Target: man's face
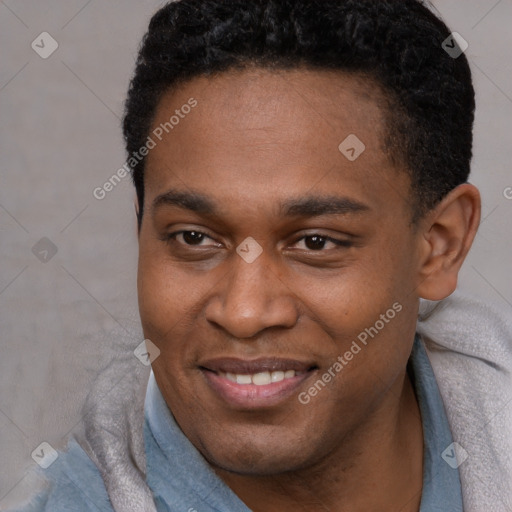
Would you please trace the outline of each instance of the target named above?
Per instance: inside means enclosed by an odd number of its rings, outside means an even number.
[[[188,438],[214,466],[245,474],[270,474],[310,467],[347,446],[351,436],[363,437],[398,403],[414,334],[417,311],[418,236],[412,228],[409,180],[406,173],[393,168],[382,146],[385,128],[379,90],[361,78],[328,72],[248,70],[195,79],[165,95],[159,104],[152,131],[181,110],[178,119],[147,156],[144,215],[140,232],[139,303],[144,333],[162,352],[152,365],[157,382],[172,413]],[[340,150],[338,146],[352,133],[366,146],[364,150],[353,136]],[[196,107],[180,109],[192,98],[197,101]],[[327,373],[325,386],[311,387]]]

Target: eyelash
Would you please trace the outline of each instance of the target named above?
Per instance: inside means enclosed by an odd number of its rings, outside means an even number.
[[[164,236],[163,240],[169,243],[176,241],[176,237],[181,234],[188,233],[195,233],[211,239],[213,240],[214,239],[207,234],[203,232],[196,230],[182,230],[175,232],[171,233]],[[188,247],[194,247],[194,244],[179,243],[181,244],[179,245],[184,245]]]
[[[330,242],[340,247],[345,248],[349,248],[353,246],[353,242],[346,240],[341,240],[337,239],[317,233],[305,235],[295,240],[292,244],[295,244],[302,240],[312,237],[318,237],[322,239],[326,242]],[[169,243],[173,242],[177,242],[176,237],[181,234],[188,233],[195,233],[199,235],[202,235],[213,240],[209,235],[203,232],[196,230],[182,230],[167,234],[163,237],[163,241]],[[310,252],[323,252],[327,251],[323,248],[318,250],[309,249]],[[179,244],[188,247],[194,247],[197,245],[191,244],[181,243]],[[199,243],[197,246],[200,247]]]

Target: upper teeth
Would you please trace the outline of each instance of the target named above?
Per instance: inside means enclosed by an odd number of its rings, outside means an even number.
[[[221,376],[225,377],[229,380],[238,384],[244,384],[267,385],[272,383],[279,382],[285,379],[293,378],[296,374],[296,370],[288,370],[286,371],[274,371],[272,372],[266,371],[253,374],[239,374],[219,372]]]

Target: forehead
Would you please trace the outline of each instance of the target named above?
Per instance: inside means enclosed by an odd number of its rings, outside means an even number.
[[[286,193],[295,198],[306,192],[332,193],[337,190],[344,195],[367,195],[366,199],[375,200],[393,182],[390,190],[405,198],[408,192],[399,188],[408,185],[404,175],[392,166],[383,148],[386,112],[384,95],[378,86],[366,77],[335,72],[307,70],[276,71],[251,69],[221,73],[215,76],[197,78],[165,94],[159,103],[150,134],[157,143],[147,157],[145,182],[147,198],[155,197],[167,189],[188,188],[226,200],[234,196],[253,202],[278,197],[284,201]],[[196,105],[191,109],[182,107],[191,103]]]

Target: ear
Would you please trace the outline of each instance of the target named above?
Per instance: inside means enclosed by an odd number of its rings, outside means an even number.
[[[137,237],[139,237],[140,233],[140,218],[139,220],[140,210],[139,203],[137,194],[135,194],[134,201],[134,206],[135,210]]]
[[[481,208],[481,201],[479,191],[475,186],[466,183],[454,188],[420,223],[420,265],[416,290],[419,297],[430,300],[440,300],[446,298],[455,290],[459,271],[473,242],[480,222]]]

